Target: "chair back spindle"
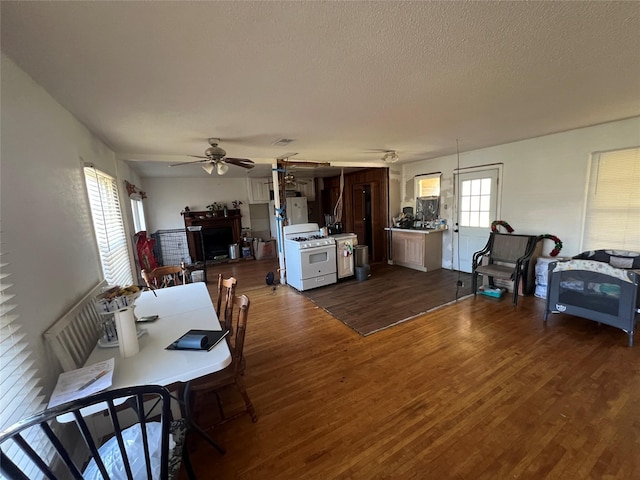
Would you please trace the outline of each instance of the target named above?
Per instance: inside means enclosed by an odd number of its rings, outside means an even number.
[[[161,386],[147,385],[105,391],[51,408],[22,420],[0,433],[0,472],[12,479],[24,479],[46,477],[51,479],[88,478],[168,479],[177,473],[181,462],[172,461],[170,456],[187,454],[182,449],[184,422],[172,422],[169,390]],[[105,414],[109,416],[110,438],[105,443],[101,442],[104,432],[94,432],[80,410],[98,404],[106,405]],[[75,420],[62,427],[54,419],[67,413]],[[168,451],[171,433],[178,443],[172,452]],[[134,408],[122,409],[123,401]],[[77,458],[77,452],[83,453],[86,458]],[[77,434],[70,433],[69,428],[76,428]],[[132,443],[131,438],[142,439]]]
[[[218,286],[216,304],[216,313],[223,329],[224,330],[229,330],[231,336],[233,333],[233,328],[232,321],[234,304],[235,292],[237,285],[237,279],[233,277],[230,277],[226,279],[223,278],[222,274],[218,274]]]
[[[144,269],[142,271],[142,276],[147,286],[152,289],[164,288],[179,285],[185,283],[185,272],[181,266],[162,266],[156,268],[150,272]]]

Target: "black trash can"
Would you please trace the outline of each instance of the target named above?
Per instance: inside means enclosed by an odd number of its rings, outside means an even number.
[[[368,249],[368,245],[355,245],[354,248],[354,263],[355,267],[361,267],[369,264]]]
[[[370,276],[370,265],[366,265],[362,266],[356,266],[355,269],[355,275],[357,280],[359,281],[363,281],[367,280]]]

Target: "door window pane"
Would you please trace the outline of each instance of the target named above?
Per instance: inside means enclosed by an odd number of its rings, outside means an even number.
[[[461,182],[461,191],[460,226],[467,227],[479,227],[486,228],[490,226],[491,184],[491,178],[483,178],[481,179],[466,180]]]

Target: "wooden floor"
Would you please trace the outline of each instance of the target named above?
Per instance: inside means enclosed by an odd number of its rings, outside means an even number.
[[[471,291],[471,275],[443,269],[424,272],[395,265],[377,264],[371,266],[371,277],[364,282],[353,278],[320,288],[305,291],[303,295],[362,335],[368,335],[469,295]],[[380,298],[384,298],[385,309],[380,308]],[[459,279],[464,286],[456,287]]]
[[[508,298],[473,297],[364,338],[287,286],[267,287],[263,278],[275,262],[244,262],[234,269],[239,282],[238,293],[247,293],[251,300],[246,347],[246,385],[260,419],[253,425],[247,415],[212,430],[213,436],[228,449],[225,457],[201,443],[191,455],[198,478],[243,479],[525,479],[640,479],[640,344],[629,349],[624,332],[575,317],[554,314],[546,326],[542,322],[544,301],[533,297],[521,298],[516,308]],[[387,308],[382,296],[378,308]],[[230,391],[227,400],[236,399]]]

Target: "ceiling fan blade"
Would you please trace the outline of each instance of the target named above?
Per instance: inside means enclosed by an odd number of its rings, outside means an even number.
[[[386,149],[366,149],[368,150],[363,150],[363,152],[368,153],[389,153],[394,151],[396,150]]]
[[[222,160],[226,163],[229,163],[237,166],[249,169],[254,168],[255,164],[252,160],[241,158],[232,158],[226,157]]]
[[[204,163],[210,160],[205,157],[195,157],[197,158],[201,158],[204,160],[199,160],[183,162],[178,163],[174,164],[170,164],[169,167],[191,164]]]

